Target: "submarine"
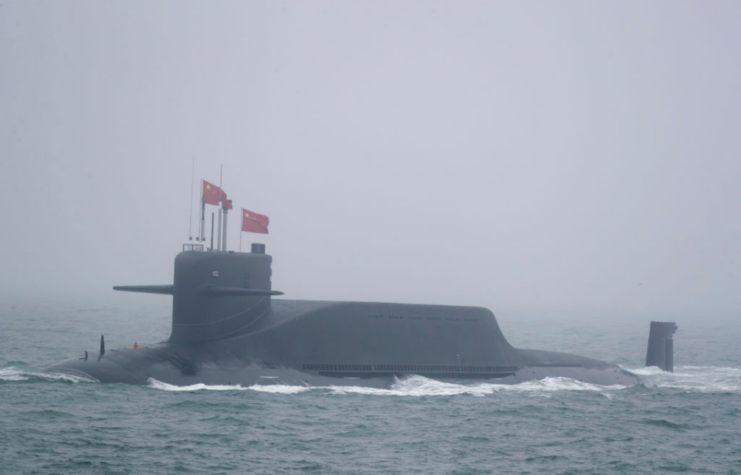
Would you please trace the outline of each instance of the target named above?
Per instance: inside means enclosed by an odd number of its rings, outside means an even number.
[[[616,365],[591,358],[552,351],[514,348],[505,338],[492,311],[481,307],[415,304],[296,300],[276,298],[284,293],[272,289],[272,256],[268,255],[264,244],[253,243],[249,252],[237,252],[226,249],[226,212],[232,205],[220,188],[204,182],[199,242],[187,242],[175,258],[173,284],[114,286],[113,290],[157,294],[172,298],[172,330],[168,339],[157,344],[106,350],[102,335],[99,352],[65,360],[46,368],[46,372],[70,374],[105,383],[148,384],[152,379],[181,387],[196,384],[249,386],[259,384],[318,386],[344,385],[389,388],[403,376],[418,375],[441,381],[486,381],[502,384],[513,384],[550,377],[563,377],[591,384],[631,386],[641,381],[639,376]],[[674,322],[651,322],[646,365],[673,371],[673,335],[677,328]],[[213,213],[211,231],[211,247],[205,250],[204,217],[206,204],[221,204],[217,249],[213,248]],[[267,216],[256,215],[264,219],[264,229],[255,221],[255,214],[243,209],[242,231],[267,233]]]
[[[345,385],[387,388],[406,375],[419,375],[440,381],[484,380],[505,385],[552,377],[563,377],[598,385],[633,385],[639,382],[639,376],[616,365],[590,358],[557,352],[514,348],[503,335],[492,312],[480,307],[410,304],[294,300],[273,298],[283,293],[271,289],[271,258],[263,244],[251,244],[251,252],[203,252],[194,243],[175,257],[173,285],[116,286],[115,290],[172,296],[172,331],[168,340],[146,347],[130,347],[106,351],[103,336],[98,354],[66,360],[51,366],[47,371],[75,375],[105,383],[147,384],[152,379],[179,386],[203,383],[210,385],[232,385],[279,384],[316,386]],[[670,371],[673,366],[673,334],[677,326],[671,322],[652,322],[646,363]]]

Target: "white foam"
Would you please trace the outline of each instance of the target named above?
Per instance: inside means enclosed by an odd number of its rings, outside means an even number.
[[[468,394],[482,397],[492,392],[481,385],[475,385],[467,386],[433,380],[419,376],[411,376],[400,380],[398,378],[390,389],[385,389],[350,386],[331,386],[326,388],[333,394],[359,394],[381,396],[411,396],[415,397],[426,396],[450,396],[462,394]]]
[[[716,393],[741,392],[741,368],[725,367],[693,366],[680,366],[675,368],[675,373],[665,372],[656,367],[633,369],[631,371],[641,376],[646,386],[653,387],[683,390],[689,392]]]
[[[564,377],[549,377],[539,380],[529,381],[514,385],[508,386],[504,388],[513,391],[540,391],[545,392],[568,391],[583,391],[600,392],[625,389],[625,385],[600,385],[587,383]]]
[[[600,392],[617,389],[623,389],[625,386],[600,386],[576,381],[572,379],[559,377],[526,382],[514,385],[485,383],[463,384],[448,383],[430,379],[420,376],[411,376],[395,382],[389,390],[381,389],[357,387],[347,387],[333,386],[329,388],[333,394],[360,394],[384,396],[409,396],[416,397],[468,395],[482,397],[498,392],[514,392],[529,393],[536,395],[558,391],[591,391]]]
[[[296,394],[308,391],[314,388],[305,386],[281,385],[275,384],[277,385],[257,385],[249,386],[247,389],[259,392],[281,394]]]
[[[26,381],[34,378],[49,381],[66,381],[74,383],[85,382],[97,382],[97,381],[89,377],[61,373],[27,372],[11,367],[0,369],[0,380],[9,381]]]
[[[0,369],[0,380],[9,381],[24,381],[30,378],[26,377],[24,372],[11,367],[7,368]]]
[[[31,376],[43,379],[50,381],[66,381],[74,383],[87,382],[85,383],[94,382],[99,382],[99,381],[89,376],[76,375],[61,373],[36,373],[33,372],[29,373],[25,373]]]
[[[277,394],[297,394],[309,391],[324,391],[334,395],[359,394],[377,396],[420,397],[434,397],[464,395],[483,397],[499,392],[518,393],[530,396],[550,397],[553,393],[565,391],[583,391],[599,393],[610,399],[614,391],[623,390],[627,386],[617,385],[604,386],[582,382],[564,377],[552,377],[515,384],[495,384],[484,382],[460,384],[439,381],[419,376],[410,376],[396,381],[389,389],[383,389],[354,386],[334,386],[312,387],[295,385],[275,384],[256,385],[245,387],[238,385],[216,385],[196,384],[188,386],[176,386],[153,379],[149,379],[149,387],[167,391],[188,391],[211,390],[219,391],[244,390]],[[645,386],[683,390],[690,392],[741,392],[741,368],[684,366],[677,367],[675,373],[668,373],[653,367],[629,370],[640,375]],[[19,372],[11,373],[0,369],[0,377],[23,377],[26,373]]]
[[[642,376],[651,376],[664,373],[664,371],[659,368],[654,366],[646,367],[634,369],[623,368],[637,375]]]
[[[312,389],[305,386],[277,385],[256,385],[245,387],[238,385],[208,385],[201,383],[185,386],[177,386],[157,380],[153,378],[148,378],[148,386],[152,388],[167,391],[199,391],[203,390],[216,391],[243,391],[248,390],[267,393],[288,394],[294,394]]]
[[[178,386],[163,382],[160,381],[153,378],[148,378],[148,386],[152,388],[167,391],[196,391],[205,390],[224,391],[243,390],[247,389],[239,385],[208,385],[201,383],[185,386]]]
[[[256,385],[245,387],[238,385],[215,385],[197,384],[186,386],[177,386],[162,382],[152,378],[148,379],[148,386],[152,388],[167,391],[189,391],[212,390],[218,391],[231,390],[247,390],[265,393],[282,394],[297,394],[309,391],[327,391],[331,394],[336,395],[357,394],[379,396],[416,397],[432,397],[466,395],[481,397],[502,391],[511,392],[529,393],[533,395],[544,395],[559,391],[584,391],[601,392],[624,389],[624,386],[602,386],[580,382],[573,379],[558,377],[526,382],[514,385],[485,383],[459,384],[438,381],[420,376],[410,376],[402,379],[397,379],[390,389],[384,389],[353,386],[306,386],[275,384],[265,385]]]

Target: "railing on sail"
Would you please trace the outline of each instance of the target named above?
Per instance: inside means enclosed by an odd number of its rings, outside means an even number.
[[[194,243],[191,242],[183,244],[183,251],[200,252],[204,252],[204,244],[200,243]]]

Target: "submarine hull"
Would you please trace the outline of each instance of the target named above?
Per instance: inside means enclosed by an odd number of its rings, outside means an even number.
[[[640,382],[639,376],[615,366],[599,369],[574,366],[522,367],[511,373],[497,375],[489,373],[423,372],[354,372],[350,371],[306,372],[296,369],[257,362],[250,364],[237,364],[227,359],[201,363],[196,371],[187,367],[188,363],[172,361],[171,354],[176,351],[175,347],[146,352],[141,348],[131,355],[127,349],[97,361],[93,356],[87,361],[74,358],[60,362],[48,368],[47,372],[69,374],[101,383],[149,384],[154,380],[177,386],[188,386],[196,384],[217,385],[240,385],[244,387],[255,385],[271,385],[276,384],[319,387],[332,386],[355,386],[388,389],[401,378],[417,374],[434,380],[457,383],[484,382],[495,384],[514,384],[553,377],[561,377],[592,384],[608,386],[614,385],[631,386]]]
[[[501,384],[512,384],[549,377],[564,377],[593,384],[630,386],[640,381],[637,376],[618,367],[598,360],[557,352],[514,349],[504,338],[493,314],[485,308],[452,306],[275,300],[240,333],[213,341],[194,342],[168,341],[145,348],[127,348],[105,352],[102,358],[92,354],[87,360],[70,359],[49,367],[48,371],[70,373],[108,383],[147,384],[151,379],[179,386],[201,383],[211,385],[231,385],[278,384],[324,386],[346,385],[388,388],[400,378],[414,374],[437,380],[454,382],[478,380]]]
[[[546,351],[515,349],[504,337],[492,312],[479,307],[358,302],[340,302],[273,299],[282,293],[271,288],[272,257],[264,253],[264,246],[253,244],[252,253],[214,252],[182,252],[175,257],[173,285],[115,286],[116,290],[173,296],[172,332],[168,341],[146,348],[129,348],[105,352],[102,340],[100,353],[83,359],[71,359],[52,366],[47,370],[86,376],[102,382],[144,384],[152,379],[179,386],[199,383],[225,385],[281,384],[332,385],[344,384],[388,388],[400,377],[413,374],[444,381],[484,380],[505,384],[552,377],[566,377],[585,382],[603,385],[630,385],[638,382],[638,377],[613,365],[589,358]]]

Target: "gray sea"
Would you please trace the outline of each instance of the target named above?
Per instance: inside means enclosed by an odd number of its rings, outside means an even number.
[[[440,473],[463,474],[506,473],[741,473],[741,321],[709,315],[686,321],[676,317],[680,329],[675,337],[675,374],[643,367],[650,319],[629,316],[497,315],[505,335],[517,347],[566,351],[615,362],[644,376],[644,383],[634,387],[596,386],[559,378],[508,386],[475,381],[464,385],[442,383],[416,376],[401,379],[389,390],[346,387],[236,386],[173,386],[153,380],[148,386],[106,385],[74,378],[42,374],[43,367],[59,360],[97,349],[100,334],[105,334],[108,348],[162,341],[169,335],[170,303],[166,296],[115,296],[54,299],[3,298],[0,302],[0,474],[53,474],[270,473]]]

